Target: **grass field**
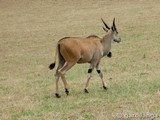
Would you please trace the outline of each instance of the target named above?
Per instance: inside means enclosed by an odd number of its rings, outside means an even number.
[[[0,86],[0,120],[109,120],[120,119],[115,115],[125,115],[126,119],[128,114],[151,114],[160,115],[160,0],[80,0],[82,1],[74,0],[0,0]],[[113,56],[111,59],[107,58],[103,58],[101,62],[101,68],[102,70],[109,89],[105,92],[102,88],[101,80],[95,71],[93,73],[89,89],[89,94],[85,94],[83,91],[86,81],[85,80],[89,64],[78,65],[74,66],[66,75],[69,84],[70,96],[65,95],[62,82],[60,80],[60,90],[61,98],[57,99],[54,95],[55,91],[55,85],[54,74],[55,70],[51,71],[48,69],[48,65],[53,61],[55,46],[58,40],[66,36],[72,36],[85,37],[91,34],[97,35],[101,37],[105,35],[105,33],[102,28],[103,25],[100,19],[102,17],[110,26],[114,17],[116,18],[116,23],[118,31],[121,36],[122,42],[118,44],[112,44],[112,50]],[[130,120],[136,120],[141,118],[130,118]],[[146,118],[146,120],[150,120],[152,118]]]

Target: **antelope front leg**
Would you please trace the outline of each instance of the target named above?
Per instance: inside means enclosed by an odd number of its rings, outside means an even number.
[[[87,81],[85,87],[84,92],[87,93],[88,93],[89,80],[90,80],[93,69],[93,66],[91,64],[89,70],[88,68],[88,73],[86,81]]]
[[[107,90],[106,84],[103,78],[103,75],[99,67],[99,64],[97,64],[96,68],[97,72],[99,75],[101,79],[103,86],[104,89]]]

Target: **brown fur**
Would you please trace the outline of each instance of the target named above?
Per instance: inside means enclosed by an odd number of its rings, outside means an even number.
[[[94,35],[89,35],[89,36],[85,38],[100,38],[98,36]]]
[[[107,33],[103,38],[99,38],[99,37],[95,35],[91,35],[85,38],[75,37],[65,37],[58,41],[55,56],[55,62],[50,65],[50,69],[53,68],[56,62],[56,56],[59,56],[59,61],[55,76],[56,80],[56,96],[58,96],[58,85],[59,77],[61,77],[65,87],[66,94],[68,95],[69,91],[68,90],[68,85],[65,77],[65,73],[73,66],[77,63],[90,63],[90,69],[89,67],[90,72],[88,72],[87,82],[86,85],[85,90],[89,91],[88,90],[89,80],[91,76],[92,69],[96,68],[102,80],[103,86],[105,88],[106,88],[105,83],[103,80],[103,76],[101,72],[100,71],[99,64],[102,57],[109,54],[111,47],[111,43],[115,38],[113,37],[119,34],[114,31],[115,30],[115,26],[112,26],[114,29],[110,30],[109,29]]]
[[[80,63],[90,63],[94,61],[95,63],[96,64],[100,59],[103,55],[103,50],[100,39],[96,37],[82,38],[78,38],[70,37],[70,38],[59,41],[58,43],[60,46],[60,52],[64,58],[65,60],[65,61],[69,62]]]

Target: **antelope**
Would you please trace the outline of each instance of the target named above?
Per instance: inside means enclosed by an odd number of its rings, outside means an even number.
[[[64,84],[65,92],[68,96],[69,92],[68,87],[68,84],[65,77],[65,73],[70,69],[77,63],[80,64],[85,63],[89,63],[90,65],[89,69],[88,70],[88,74],[86,80],[86,84],[84,90],[84,92],[88,93],[89,80],[90,80],[93,69],[96,68],[96,70],[100,77],[103,85],[103,88],[107,90],[106,84],[104,80],[103,79],[103,75],[100,69],[100,60],[105,56],[111,57],[112,55],[111,51],[110,53],[111,47],[112,40],[113,41],[118,43],[121,42],[121,39],[118,34],[117,29],[115,25],[115,17],[113,20],[113,24],[110,29],[107,24],[106,24],[102,18],[101,19],[105,27],[103,27],[104,31],[106,31],[106,33],[103,38],[101,38],[95,35],[91,35],[85,38],[75,37],[66,37],[59,40],[57,44],[55,52],[55,56],[54,63],[51,63],[49,66],[50,70],[54,68],[56,63],[57,55],[58,57],[58,66],[56,70],[55,76],[56,82],[56,91],[55,96],[60,99],[59,90],[58,84],[60,76]]]

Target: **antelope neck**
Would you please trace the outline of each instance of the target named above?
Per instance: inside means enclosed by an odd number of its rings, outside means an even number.
[[[108,55],[109,52],[111,48],[111,45],[113,37],[111,32],[108,33],[108,34],[103,37],[101,42],[103,47],[103,56]]]

